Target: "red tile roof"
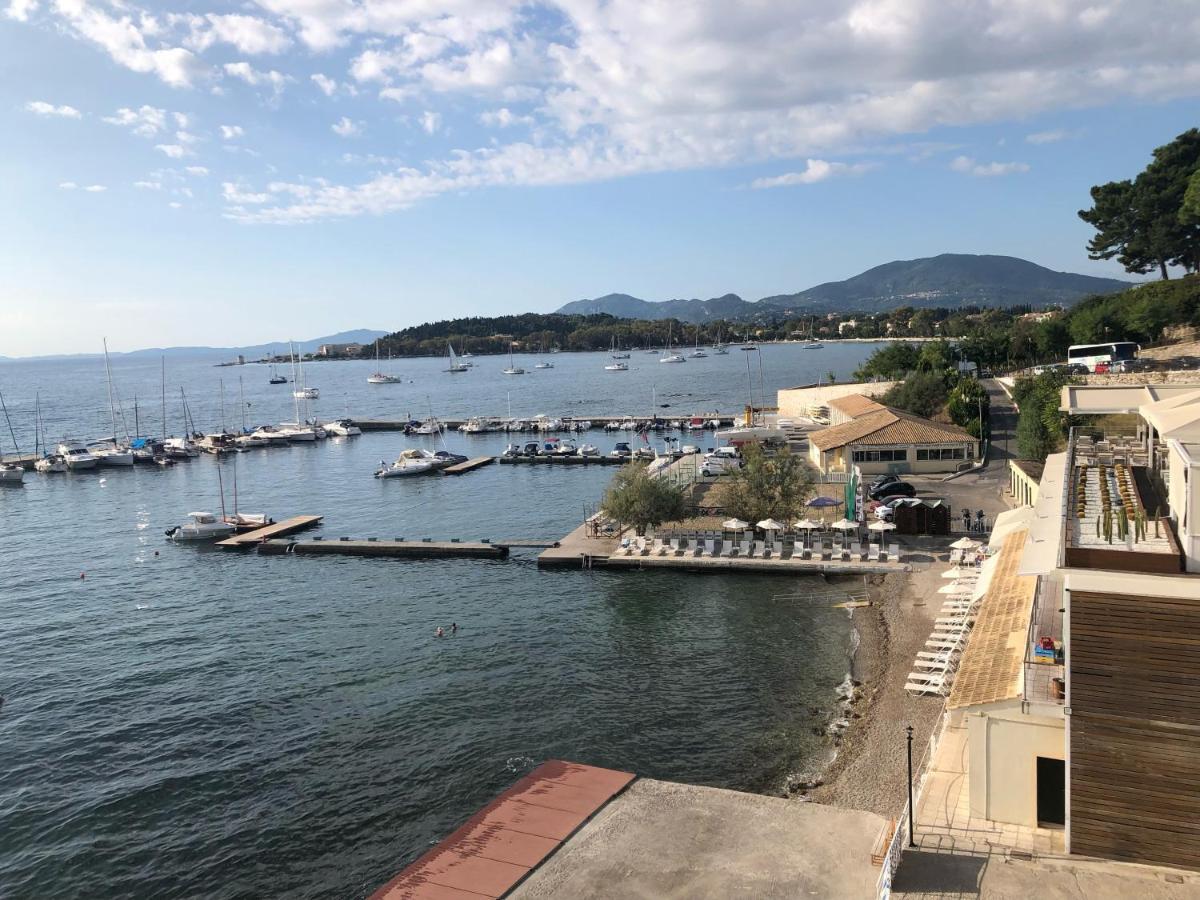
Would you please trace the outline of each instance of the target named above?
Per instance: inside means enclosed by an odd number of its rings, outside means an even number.
[[[477,900],[502,897],[635,778],[633,774],[562,761],[549,761],[535,769],[470,818],[465,824],[375,892],[370,900]]]
[[[809,442],[822,451],[850,445],[895,445],[906,446],[924,444],[971,443],[975,441],[965,430],[957,426],[937,423],[888,407],[884,406],[881,410],[863,415],[847,422],[809,434]]]

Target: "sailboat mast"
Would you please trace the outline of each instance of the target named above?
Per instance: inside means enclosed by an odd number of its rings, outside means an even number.
[[[35,443],[34,456],[40,459],[41,433],[40,395],[40,392],[35,392]]]
[[[220,430],[223,435],[226,431],[225,412],[224,400],[223,379],[219,379],[219,399],[220,421]]]
[[[223,487],[223,481],[221,473],[221,467],[218,460],[217,469],[220,495],[221,513],[222,521],[225,521],[226,517],[226,511]]]
[[[295,352],[294,343],[289,342],[289,350],[291,359],[293,390],[293,395],[296,423],[298,427],[301,422],[298,393],[303,387],[297,383]]]
[[[161,359],[162,374],[161,377],[162,413],[163,435],[164,442],[167,437],[166,393],[165,388],[165,354]]]
[[[140,423],[138,402],[136,392],[134,398],[135,432],[135,437],[140,438]]]
[[[115,447],[118,443],[117,434],[117,426],[111,366],[108,353],[106,338],[102,338],[107,379],[108,398],[110,405],[110,410],[112,429],[112,441]]]
[[[246,406],[244,399],[244,387],[242,375],[239,375],[239,404],[241,408],[241,417],[242,433],[246,434],[246,416],[245,412]]]
[[[21,455],[19,447],[6,406],[4,402],[2,394],[0,394],[0,407],[3,411],[13,445],[14,451],[19,459]]]

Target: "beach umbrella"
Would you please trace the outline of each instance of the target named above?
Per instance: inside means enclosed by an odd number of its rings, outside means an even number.
[[[879,519],[868,525],[868,529],[872,531],[881,532],[895,530],[896,526],[893,522]]]
[[[844,518],[836,522],[832,523],[831,527],[835,529],[844,531],[854,529],[858,527],[858,523],[849,520]]]
[[[736,518],[731,518],[726,520],[722,524],[722,528],[732,531],[739,531],[744,530],[749,527],[749,523]]]
[[[807,506],[811,508],[827,508],[841,506],[844,502],[830,497],[819,496],[807,502]]]
[[[822,528],[822,523],[805,518],[803,518],[793,523],[793,527],[798,530],[804,530],[809,531],[814,530],[818,530]]]
[[[975,549],[981,546],[980,543],[965,536],[950,544],[950,547],[954,549]]]
[[[756,526],[758,528],[765,531],[771,531],[786,530],[786,525],[771,518],[767,518],[758,522]]]

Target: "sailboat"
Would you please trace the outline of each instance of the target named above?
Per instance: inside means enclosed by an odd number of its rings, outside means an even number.
[[[696,331],[696,341],[694,350],[688,355],[692,358],[706,358],[708,354],[704,350],[699,347],[700,328],[697,324]]]
[[[534,369],[549,369],[554,368],[553,364],[546,360],[541,360],[535,364]],[[544,353],[544,342],[539,352],[539,354]]]
[[[296,362],[295,350],[293,344],[291,351],[293,370],[293,381],[299,384],[299,388],[293,391],[294,398],[301,399],[319,399],[319,389],[314,387],[310,388],[305,385],[303,370],[303,354],[301,354],[299,362],[299,373],[298,382],[295,374]]]
[[[521,375],[525,374],[525,370],[521,367],[517,367],[514,362],[512,346],[510,341],[510,363],[509,367],[503,370],[503,374],[508,375]]]
[[[728,350],[721,340],[721,332],[718,328],[717,342],[711,348],[715,355],[728,355]]]
[[[618,353],[617,348],[615,334],[612,338],[610,349],[610,355],[615,360],[623,360],[631,358],[629,352]]]
[[[45,434],[40,407],[40,394],[35,394],[35,456],[41,454],[34,464],[35,470],[42,473],[65,473],[68,469],[65,459],[61,456],[49,453],[49,449],[45,441]]]
[[[112,430],[111,438],[91,444],[88,449],[100,466],[131,466],[135,463],[131,447],[120,443],[118,437],[117,417],[111,366],[105,338],[103,345]]]
[[[819,341],[815,339],[814,333],[814,319],[810,317],[810,324],[809,333],[806,342],[802,344],[802,348],[807,349],[818,349],[823,348],[823,344]]]
[[[470,370],[470,365],[460,361],[456,355],[452,344],[448,343],[449,368],[445,371],[452,373],[464,373]]]
[[[2,454],[0,454],[0,483],[7,484],[18,484],[23,481],[24,469],[19,463],[15,464],[4,463]],[[9,432],[12,440],[15,453],[20,457],[20,452],[2,395],[0,395],[0,406],[3,410]]]
[[[394,375],[384,373],[378,369],[380,360],[379,351],[379,344],[377,340],[375,350],[376,354],[377,371],[369,376],[366,381],[370,384],[388,384],[401,383],[402,379]]]
[[[665,356],[660,357],[659,363],[684,363],[686,360],[680,355],[672,351],[672,341],[673,337],[672,328],[674,326],[669,326],[668,340]]]
[[[288,383],[287,377],[279,374],[276,369],[276,365],[273,361],[271,364],[271,376],[269,379],[269,384],[275,385]]]

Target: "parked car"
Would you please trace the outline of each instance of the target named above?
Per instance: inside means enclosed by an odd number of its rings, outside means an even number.
[[[716,456],[708,455],[703,459],[700,470],[701,474],[707,477],[715,476],[738,470],[744,465],[741,457],[731,456]]]
[[[890,521],[894,515],[895,508],[911,498],[905,497],[894,497],[878,505],[874,510],[874,515],[879,519],[886,521]]]
[[[873,491],[885,485],[899,482],[903,479],[897,474],[891,473],[886,473],[876,476],[869,484],[869,490]]]
[[[911,483],[900,481],[892,481],[871,489],[868,493],[869,498],[875,500],[882,500],[886,498],[905,497],[912,497],[916,495],[916,489]]]

